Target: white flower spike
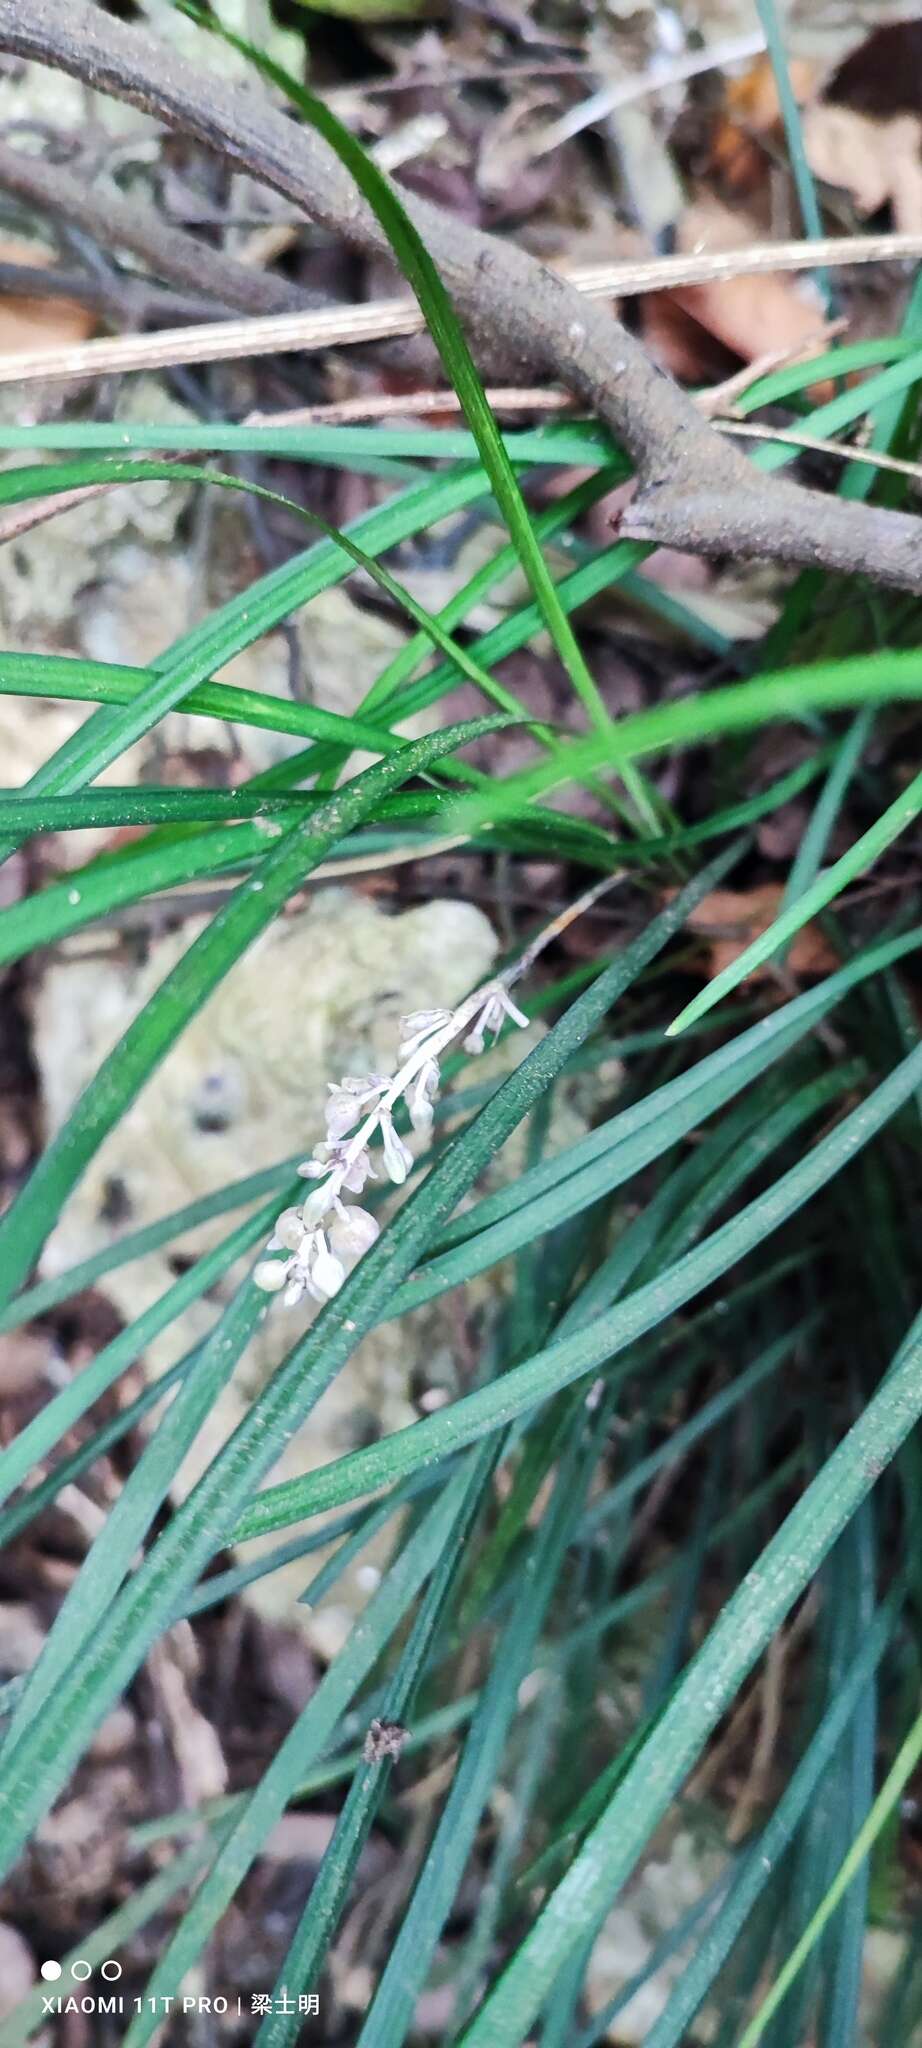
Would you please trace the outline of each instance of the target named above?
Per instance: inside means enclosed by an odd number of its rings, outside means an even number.
[[[444,1008],[419,1009],[400,1021],[398,1071],[393,1075],[345,1076],[330,1085],[325,1111],[326,1137],[297,1171],[314,1185],[302,1204],[282,1211],[267,1249],[288,1252],[288,1258],[263,1257],[254,1268],[254,1283],[268,1294],[281,1293],[285,1306],[295,1305],[307,1292],[316,1302],[327,1302],[338,1292],[352,1268],[376,1240],[380,1228],[371,1214],[355,1203],[343,1204],[342,1194],[360,1195],[368,1180],[377,1178],[369,1150],[372,1139],[381,1142],[384,1168],[391,1181],[402,1186],[413,1167],[413,1154],[394,1126],[394,1111],[403,1105],[412,1129],[424,1137],[431,1133],[440,1081],[440,1059],[459,1037],[468,1053],[481,1054],[488,1038],[495,1043],[507,1020],[522,1029],[529,1021],[509,995],[510,986],[528,970],[540,951],[619,878],[609,876],[551,922],[528,947],[513,968],[479,988],[452,1011]]]

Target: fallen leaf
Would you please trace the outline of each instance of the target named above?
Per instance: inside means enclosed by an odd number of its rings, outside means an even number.
[[[922,122],[916,114],[902,113],[886,119],[873,118],[850,107],[823,102],[806,109],[803,122],[804,146],[814,176],[849,193],[859,215],[869,217],[889,203],[892,210],[894,229],[908,234],[922,229]]]
[[[742,361],[753,361],[767,352],[791,352],[815,338],[821,307],[809,281],[780,272],[708,282],[656,295],[657,301],[667,301]],[[689,206],[678,230],[677,247],[683,253],[739,249],[763,239],[756,223],[707,197]],[[687,378],[693,354],[687,328],[674,329],[675,355],[670,352],[670,329],[663,305],[658,304],[652,317],[644,310],[645,336],[655,331],[659,358],[674,375]],[[810,387],[817,401],[832,393],[828,382]]]
[[[743,74],[727,81],[723,108],[719,111],[711,137],[709,159],[711,172],[720,178],[726,191],[737,197],[749,196],[765,183],[770,160],[766,145],[780,139],[783,126],[773,66],[767,54],[761,55]],[[814,86],[815,66],[807,60],[793,59],[788,67],[797,103],[804,104]]]
[[[89,338],[97,326],[96,316],[92,309],[71,298],[0,296],[0,354],[20,354],[38,348],[80,342]],[[54,252],[37,244],[18,239],[0,238],[0,262],[33,268],[38,272],[55,264]]]
[[[706,896],[688,918],[688,927],[709,940],[706,974],[708,980],[713,979],[736,961],[748,946],[766,930],[779,914],[783,896],[782,884],[768,883],[746,891],[717,890]],[[837,957],[818,926],[812,922],[804,926],[794,939],[787,954],[785,967],[796,979],[806,979],[828,972],[839,964]],[[754,970],[748,980],[764,979],[771,971],[771,961]]]

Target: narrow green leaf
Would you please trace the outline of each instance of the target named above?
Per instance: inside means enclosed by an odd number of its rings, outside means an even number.
[[[253,1490],[418,1258],[482,1169],[622,993],[683,924],[691,909],[728,869],[739,851],[734,847],[703,871],[596,980],[453,1142],[312,1327],[291,1352],[116,1599],[60,1686],[54,1723],[40,1715],[23,1734],[15,1762],[6,1769],[0,1813],[0,1863],[8,1868],[37,1818],[50,1806],[95,1726],[130,1679],[148,1649],[216,1550],[222,1548]]]
[[[881,1130],[912,1093],[922,1072],[921,1047],[801,1161],[690,1254],[582,1331],[560,1340],[488,1386],[366,1448],[350,1453],[312,1474],[267,1490],[254,1502],[234,1531],[236,1541],[275,1529],[378,1488],[473,1441],[485,1432],[502,1426],[568,1384],[605,1365],[728,1270],[796,1213]]]
[[[435,1570],[458,1517],[471,1477],[465,1465],[434,1503],[389,1568],[388,1573],[352,1629],[344,1647],[327,1671],[247,1801],[192,1903],[151,1976],[145,1995],[149,2000],[175,1992],[243,1878],[273,1825],[280,1818],[302,1775],[329,1741],[345,1708],[377,1661],[429,1575]],[[141,2048],[160,2027],[156,2006],[133,2019],[125,2036],[125,2048]]]
[[[819,875],[776,920],[727,967],[720,971],[668,1027],[668,1036],[678,1035],[687,1025],[696,1022],[760,966],[791,941],[794,935],[872,864],[918,816],[922,808],[922,773],[918,774],[869,829],[830,868]]]
[[[647,1742],[568,1872],[547,1901],[529,1933],[465,2036],[465,2048],[517,2048],[569,1954],[599,1923],[634,1866],[637,1856],[748,1672],[850,1518],[922,1413],[922,1320],[917,1319],[885,1381],[777,1532],[722,1612]],[[922,1744],[922,1722],[910,1740]],[[897,1073],[905,1082],[908,1062]],[[912,1751],[901,1752],[900,1769]]]
[[[385,1793],[390,1775],[389,1759],[363,1759],[338,1819],[274,1989],[296,1994],[310,1990],[343,1910],[362,1848]],[[466,1545],[495,1465],[495,1449],[488,1445],[466,1463],[466,1478],[454,1523],[446,1537],[399,1663],[386,1689],[380,1718],[404,1726],[410,1717],[420,1678],[464,1562]],[[301,2029],[297,2013],[286,2014],[273,2000],[275,2010],[264,2019],[254,2048],[295,2048]]]
[[[753,2020],[741,2036],[740,2048],[754,2048],[809,1957],[829,1920],[847,1891],[897,1804],[909,1779],[922,1757],[922,1717],[920,1713],[906,1736],[863,1825],[859,1831],[831,1886]]]

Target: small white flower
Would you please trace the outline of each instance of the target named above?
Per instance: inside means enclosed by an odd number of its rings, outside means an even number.
[[[514,1003],[505,988],[497,987],[489,995],[471,1030],[463,1041],[465,1050],[473,1054],[482,1054],[485,1044],[485,1034],[489,1032],[496,1041],[506,1015],[521,1028],[527,1028],[528,1020]]]
[[[329,1177],[326,1182],[317,1187],[305,1202],[301,1213],[305,1230],[310,1231],[323,1221],[332,1206],[335,1195],[335,1187]]]
[[[413,1156],[409,1149],[397,1133],[389,1114],[382,1113],[380,1125],[385,1166],[392,1181],[399,1185],[405,1181],[413,1163]]]
[[[297,1251],[305,1234],[305,1227],[301,1211],[295,1207],[290,1207],[280,1214],[275,1225],[274,1238],[277,1245],[291,1251]]]
[[[446,1008],[419,1009],[400,1018],[400,1036],[424,1035],[450,1022],[451,1014]]]
[[[399,1057],[401,1062],[408,1058],[426,1038],[451,1022],[451,1013],[444,1008],[417,1011],[400,1018]]]
[[[439,1067],[434,1059],[423,1066],[408,1088],[405,1094],[412,1128],[419,1133],[428,1135],[433,1125],[434,1115],[432,1103],[439,1086]]]
[[[370,1213],[355,1205],[338,1204],[336,1214],[329,1231],[331,1244],[339,1257],[355,1261],[365,1253],[376,1240],[379,1234],[379,1226],[376,1220]]]
[[[312,1292],[321,1300],[331,1299],[341,1288],[346,1278],[346,1271],[340,1259],[330,1250],[323,1233],[318,1233],[320,1243],[310,1268],[309,1283]]]
[[[257,1264],[253,1273],[253,1280],[260,1289],[270,1294],[278,1292],[285,1286],[288,1279],[289,1265],[287,1261],[272,1259],[264,1259]]]
[[[373,1166],[369,1152],[366,1147],[347,1164],[344,1161],[341,1173],[341,1184],[348,1192],[361,1193],[367,1180],[378,1178]]]
[[[334,1143],[345,1137],[361,1120],[362,1104],[358,1096],[342,1088],[336,1088],[330,1083],[331,1090],[329,1099],[325,1106],[325,1118],[328,1136]]]
[[[316,1145],[312,1157],[301,1163],[297,1169],[299,1176],[316,1180],[330,1171],[331,1161],[336,1147],[321,1142]]]

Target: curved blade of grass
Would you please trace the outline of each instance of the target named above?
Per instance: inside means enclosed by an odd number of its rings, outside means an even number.
[[[83,1415],[142,1353],[156,1336],[210,1289],[240,1258],[263,1240],[279,1211],[279,1195],[234,1230],[218,1246],[202,1256],[166,1290],[163,1295],[112,1340],[40,1409],[0,1454],[0,1500],[5,1501]],[[292,1179],[288,1190],[294,1199],[304,1183]]]
[[[349,574],[349,555],[334,541],[320,541],[299,557],[262,577],[187,633],[152,664],[153,683],[122,712],[99,711],[38,770],[27,785],[31,792],[73,789],[90,780],[192,689],[299,607]],[[364,514],[351,525],[350,534],[370,554],[381,554],[412,533],[483,495],[484,476],[479,467],[413,486],[386,505]]]
[[[371,813],[390,790],[481,733],[498,729],[496,719],[469,721],[405,746],[398,754],[368,770],[330,798],[312,817],[294,825],[264,857],[178,962],[104,1062],[0,1223],[0,1300],[7,1301],[28,1272],[64,1202],[104,1138],[203,1001],[332,845]]]
[[[222,1547],[252,1492],[304,1418],[473,1181],[614,1003],[680,928],[695,905],[728,870],[740,850],[734,847],[705,869],[596,980],[491,1098],[472,1123],[453,1142],[299,1344],[292,1351],[169,1524],[88,1641],[83,1643],[58,1691],[54,1723],[40,1716],[23,1733],[15,1766],[7,1766],[0,1789],[0,1862],[8,1868],[34,1823],[51,1804],[95,1726],[115,1700],[212,1555]]]
[[[16,483],[15,498],[34,496],[39,488],[48,491],[71,488],[74,466],[90,481],[98,481],[94,471],[110,469],[121,483],[173,476],[256,497],[261,501],[278,504],[310,526],[319,528],[329,541],[374,580],[419,626],[460,672],[517,717],[522,712],[518,701],[445,632],[439,623],[381,564],[349,535],[282,494],[239,477],[186,465],[170,467],[154,463],[86,460],[81,465],[31,468],[9,473]],[[87,728],[67,743],[69,780],[88,774],[87,759],[92,754],[95,775],[124,749],[126,730],[133,740],[148,730],[178,698],[169,694],[176,686],[170,670],[149,672],[144,690],[120,720],[113,721],[109,738]],[[0,475],[0,499],[2,503],[4,478]],[[203,680],[194,672],[192,681]]]
[[[811,710],[838,710],[859,704],[914,700],[922,695],[922,654],[913,648],[770,672],[749,683],[739,683],[625,717],[606,738],[569,741],[558,758],[566,765],[567,779],[584,778],[621,764],[624,755],[637,758],[755,728],[786,718],[800,719]],[[558,761],[542,763],[509,778],[487,798],[479,794],[460,797],[445,809],[442,822],[446,833],[472,833],[487,821],[494,823],[558,786]]]
[[[390,1565],[388,1573],[352,1629],[344,1647],[327,1671],[249,1798],[190,1907],[151,1976],[144,1995],[147,2000],[174,1994],[276,1821],[281,1817],[306,1768],[322,1753],[348,1703],[375,1664],[427,1579],[439,1566],[471,1484],[470,1468],[465,1462]],[[156,2007],[133,2018],[125,2037],[125,2048],[141,2048],[159,2028]]]
[[[529,1554],[521,1570],[518,1596],[497,1647],[428,1853],[358,2037],[356,2048],[398,2048],[406,2039],[435,1948],[459,1886],[483,1810],[495,1780],[518,1700],[597,1458],[601,1429],[598,1415],[584,1442],[585,1413],[576,1416],[561,1450],[552,1500],[542,1516]]]
[[[472,435],[465,429],[351,424],[282,425],[269,423],[235,424],[224,421],[143,423],[131,421],[70,420],[20,426],[0,423],[0,450],[12,452],[127,452],[250,453],[360,469],[381,455],[400,462],[427,459],[467,460],[478,452]],[[812,384],[903,360],[917,350],[918,343],[909,336],[885,336],[838,344],[821,354],[766,374],[737,398],[735,410],[745,414],[797,394]],[[582,465],[609,460],[617,454],[609,435],[595,422],[550,419],[537,429],[504,432],[503,439],[511,459],[524,464]]]
[[[183,698],[183,709],[188,713],[286,733],[304,739],[324,741],[385,753],[404,743],[382,726],[302,703],[234,685],[206,682],[194,686]],[[0,651],[0,691],[11,694],[58,698],[117,706],[131,706],[152,680],[153,670],[60,655],[40,655],[4,650]]]
[[[911,1775],[922,1757],[922,1717],[920,1713],[907,1735],[864,1822],[826,1895],[754,2018],[740,2038],[740,2048],[754,2048],[813,1951],[828,1922],[869,1854],[874,1843],[893,1812]]]
[[[347,424],[285,425],[268,422],[246,425],[220,420],[176,422],[69,420],[24,427],[0,423],[0,451],[23,452],[126,454],[130,451],[202,454],[250,454],[376,472],[380,456],[392,461],[394,471],[404,477],[407,463],[436,460],[469,462],[478,458],[478,444],[469,428]],[[509,431],[502,436],[509,458],[518,466],[564,466],[618,463],[623,472],[627,465],[603,428],[588,421],[550,420],[536,428]],[[851,345],[857,356],[842,365],[847,370],[901,359],[901,343],[895,337]],[[811,360],[809,381],[816,381],[815,358]]]
[[[922,776],[920,772],[868,830],[829,869],[820,874],[774,922],[696,996],[667,1028],[667,1035],[676,1036],[688,1024],[696,1022],[759,967],[788,943],[805,924],[825,908],[913,823],[922,811]]]
[[[183,465],[183,477],[234,491],[238,490],[282,506],[309,525],[319,527],[326,537],[379,585],[449,660],[451,666],[472,681],[489,700],[516,717],[520,717],[555,754],[560,746],[548,725],[529,719],[527,710],[513,693],[478,663],[472,654],[452,639],[439,622],[379,563],[344,532],[279,493],[240,478],[213,471],[198,470]],[[162,699],[174,687],[149,672],[146,686],[122,720],[112,719],[108,735],[93,721],[69,740],[55,758],[58,768],[46,763],[54,786],[86,780],[88,751],[97,761],[94,774],[124,749],[124,727],[138,726],[132,737],[140,737],[168,708]],[[54,470],[40,468],[12,472],[23,495],[33,495],[23,479],[53,478],[51,488],[68,488],[72,473],[66,465]],[[136,481],[171,473],[159,465],[120,462],[112,465],[121,481]],[[30,786],[37,788],[46,770],[41,770]],[[143,817],[144,798],[135,798]],[[469,771],[462,771],[465,780],[475,779]],[[549,589],[556,588],[545,570]],[[561,617],[567,617],[558,602]],[[91,472],[93,463],[83,465]]]
[[[345,1904],[361,1852],[386,1789],[390,1773],[389,1760],[363,1761],[346,1799],[277,1979],[275,1990],[300,1993],[311,1988]],[[466,1485],[460,1489],[460,1504],[382,1705],[382,1718],[402,1725],[408,1720],[422,1673],[464,1561],[467,1542],[495,1465],[495,1446],[487,1446],[466,1463]],[[255,2048],[294,2048],[301,2030],[298,2017],[277,2009],[267,2016],[257,2034]]]
[[[420,305],[430,334],[464,412],[497,503],[502,512],[555,647],[592,722],[607,726],[608,714],[558,598],[508,454],[459,321],[436,266],[394,188],[352,134],[325,105],[272,59],[195,7],[193,16],[243,53],[260,72],[292,101],[347,169],[384,230],[399,265]]]
[[[681,2048],[690,2026],[805,1815],[816,1790],[891,1639],[899,1606],[899,1596],[895,1594],[876,1613],[817,1729],[788,1782],[769,1821],[742,1857],[721,1911],[709,1927],[696,1954],[673,1991],[665,2008],[651,2030],[644,2048]]]
[[[867,1144],[911,1096],[922,1074],[921,1046],[802,1160],[691,1253],[584,1329],[555,1343],[484,1388],[366,1448],[352,1452],[311,1474],[264,1491],[234,1528],[238,1543],[373,1491],[511,1421],[564,1386],[604,1366],[729,1269],[795,1214]]]
[[[922,1412],[922,1316],[913,1326],[886,1380],[776,1533],[725,1608],[612,1800],[463,2039],[470,2048],[517,2048],[569,1954],[597,1925],[631,1871],[643,1847],[741,1683],[830,1548]]]
[[[34,796],[0,793],[0,832],[20,831],[24,837],[46,832],[172,824],[219,823],[229,819],[281,818],[286,824],[318,807],[319,798],[309,791],[293,791],[278,795],[229,790],[111,787],[61,796]]]

